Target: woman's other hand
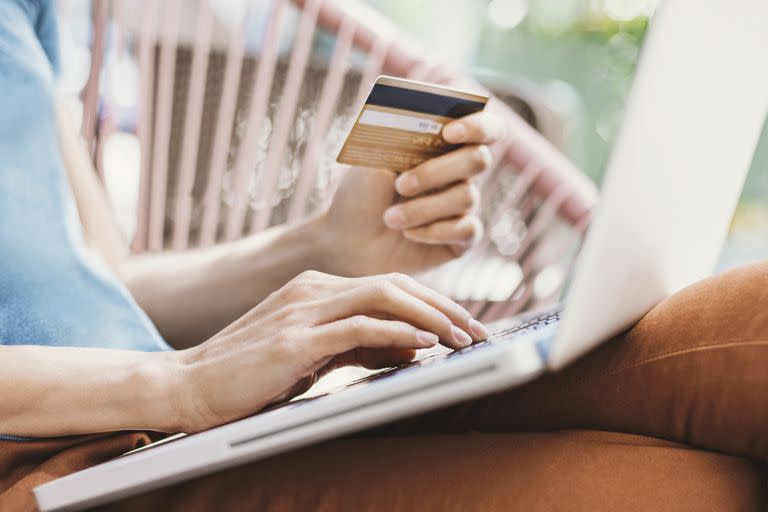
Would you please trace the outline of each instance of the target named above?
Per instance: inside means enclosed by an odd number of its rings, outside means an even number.
[[[328,210],[321,219],[325,234],[325,269],[333,274],[359,276],[391,272],[413,273],[426,270],[463,254],[482,234],[482,224],[475,211],[479,203],[479,191],[472,181],[473,177],[487,170],[491,165],[491,153],[487,146],[503,136],[503,126],[500,119],[486,112],[479,112],[454,121],[443,128],[443,136],[446,141],[460,146],[452,152],[430,160],[398,175],[391,171],[375,169],[352,169],[343,179]]]

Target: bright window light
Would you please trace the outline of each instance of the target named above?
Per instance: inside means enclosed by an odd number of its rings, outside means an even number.
[[[627,21],[639,17],[651,16],[657,4],[657,0],[604,0],[603,9],[605,14],[611,18],[620,21]]]
[[[488,10],[488,17],[491,22],[498,27],[504,29],[512,29],[519,25],[525,18],[528,12],[528,6],[525,0],[492,0],[489,5]]]

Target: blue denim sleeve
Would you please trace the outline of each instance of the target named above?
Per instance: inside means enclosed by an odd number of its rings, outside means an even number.
[[[35,25],[35,29],[39,40],[49,60],[54,73],[58,74],[60,70],[59,34],[57,18],[54,0],[37,0],[38,6],[37,17]]]
[[[40,63],[35,57],[41,47],[47,60],[44,66],[57,73],[60,65],[59,42],[59,33],[54,0],[3,0],[0,4],[0,21],[2,21],[3,32],[0,36],[0,54],[5,53],[8,59],[8,52],[16,52],[14,56],[26,59],[33,58],[29,63],[31,68],[37,68]]]
[[[0,344],[24,344],[70,346],[86,346],[140,350],[165,350],[169,349],[147,315],[142,311],[123,284],[99,254],[89,248],[85,241],[58,144],[58,131],[55,101],[55,68],[59,64],[55,6],[55,0],[0,0]]]
[[[58,44],[53,34],[57,32],[52,6],[47,6],[49,12],[43,18],[39,17],[45,10],[48,0],[1,0],[0,5],[0,89],[2,93],[0,100],[0,148],[6,145],[9,152],[3,152],[2,168],[21,161],[25,141],[42,138],[49,127],[46,123],[39,125],[41,119],[52,119],[54,107],[52,99],[54,77],[51,59],[42,45],[36,27],[41,24],[57,61]]]
[[[54,75],[59,67],[58,32],[54,0],[0,0],[0,344],[97,347],[147,351],[170,350],[147,315],[141,310],[124,286],[97,254],[89,251],[84,239],[58,147],[56,115],[54,100]],[[0,434],[0,440],[22,441],[28,438]]]

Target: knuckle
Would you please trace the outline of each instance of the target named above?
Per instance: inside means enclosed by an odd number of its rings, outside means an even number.
[[[473,229],[476,234],[482,234],[484,231],[484,224],[482,220],[479,216],[475,215],[471,215],[470,218]]]
[[[286,290],[289,298],[294,299],[308,295],[312,291],[313,285],[307,281],[301,279],[297,279],[292,281],[286,286]]]
[[[459,256],[462,255],[475,245],[482,236],[483,230],[482,222],[476,216],[470,215],[466,215],[458,222],[455,238],[456,242],[453,247],[454,253]]]
[[[384,276],[373,283],[373,292],[376,299],[389,303],[395,300],[396,294],[398,289],[396,285],[391,282],[388,277]]]
[[[459,239],[465,240],[471,236],[474,231],[474,226],[471,220],[470,215],[464,215],[461,219],[457,221],[456,228],[456,232],[458,240]]]
[[[469,217],[467,232],[469,238],[475,239],[482,235],[484,228],[482,221],[479,217],[473,215]]]
[[[478,240],[481,235],[482,237],[483,229],[482,221],[477,217],[473,215],[466,215],[460,222],[458,233],[458,237],[464,242],[468,243],[468,246]]]
[[[368,317],[361,315],[356,315],[347,319],[346,324],[346,328],[348,332],[352,335],[356,337],[361,337],[365,335],[370,329],[370,323]]]
[[[473,150],[473,161],[475,165],[474,169],[477,172],[481,172],[488,169],[492,163],[492,155],[490,150],[488,146],[483,144],[476,146]]]
[[[286,288],[290,297],[295,298],[303,297],[312,294],[318,287],[321,284],[324,274],[313,270],[309,270],[303,272],[290,281],[286,286]]]
[[[323,275],[322,273],[315,270],[306,270],[299,274],[297,277],[298,280],[308,282],[315,282],[320,280]]]
[[[459,237],[460,241],[463,242],[466,248],[470,248],[473,243],[476,239],[476,232],[474,227],[470,226],[461,233]]]
[[[470,184],[468,188],[468,192],[470,200],[471,206],[474,206],[480,203],[480,189],[476,186],[474,184]]]
[[[467,183],[461,184],[461,203],[464,209],[469,209],[473,207],[476,203],[476,193],[472,190],[476,187],[473,187]]]
[[[463,243],[457,243],[452,246],[452,250],[455,255],[457,256],[461,256],[465,254],[470,248],[469,244]]]
[[[397,272],[387,274],[386,278],[393,284],[402,285],[406,285],[412,281],[411,277],[403,273]]]

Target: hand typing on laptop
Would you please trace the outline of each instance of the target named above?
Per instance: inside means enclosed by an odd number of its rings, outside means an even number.
[[[40,437],[140,429],[198,432],[49,482],[35,489],[40,511],[86,508],[142,492],[137,509],[181,509],[193,503],[212,509],[270,503],[285,509],[305,510],[322,501],[347,509],[424,509],[450,502],[460,510],[518,509],[520,493],[486,493],[484,472],[510,454],[494,449],[509,444],[500,435],[522,429],[595,428],[656,436],[653,446],[673,440],[718,453],[731,473],[736,456],[766,463],[766,416],[759,414],[766,388],[764,339],[765,264],[725,274],[664,298],[712,271],[768,108],[768,70],[757,65],[768,42],[762,21],[768,16],[766,2],[743,2],[737,10],[723,2],[703,2],[693,18],[688,2],[666,2],[647,36],[623,123],[607,166],[600,207],[584,243],[560,321],[556,313],[514,320],[514,326],[491,336],[460,307],[401,274],[376,277],[336,277],[302,270],[311,267],[353,276],[389,270],[417,271],[457,255],[477,232],[470,177],[488,166],[486,144],[497,134],[489,117],[436,108],[447,103],[478,107],[471,95],[442,92],[428,110],[421,98],[435,86],[412,83],[394,105],[390,88],[372,92],[358,121],[357,142],[346,153],[362,165],[402,172],[362,170],[347,174],[331,207],[312,221],[264,231],[239,242],[192,251],[132,258],[108,225],[108,213],[87,159],[54,158],[57,143],[67,149],[66,136],[54,141],[50,105],[41,92],[50,90],[51,66],[40,69],[52,39],[28,37],[58,33],[45,12],[33,21],[30,13],[52,3],[27,8],[0,2],[0,43],[10,43],[0,109],[11,113],[5,155],[11,186],[0,187],[0,204],[16,219],[2,231],[9,262],[10,316],[29,313],[1,334],[14,346],[0,345],[0,461],[8,467],[12,499],[32,506],[29,487],[149,441],[149,435],[134,432],[42,441]],[[325,395],[234,421],[300,392],[326,371],[341,365],[387,366],[411,359],[414,350],[440,343],[456,350]],[[388,429],[333,445],[272,458],[261,465],[192,482],[154,495],[146,491],[461,402],[465,405]],[[115,279],[106,279],[73,241],[81,226],[87,243],[113,267]],[[115,281],[122,278],[177,352],[171,352]],[[58,198],[67,196],[61,164],[66,161],[82,227]],[[448,151],[413,161],[420,151],[402,152],[402,140]],[[752,498],[709,500],[682,508],[712,509],[711,503],[761,503],[759,489]],[[426,498],[420,481],[438,469],[443,485]],[[365,130],[416,128],[416,135],[382,137]],[[552,482],[550,457],[543,457],[542,489]],[[392,165],[370,165],[385,160],[384,138],[395,151]],[[759,488],[762,475],[752,475],[736,490]],[[584,361],[558,374],[543,375],[582,356]],[[29,182],[19,199],[18,172]],[[491,441],[467,434],[480,431],[494,434]],[[562,493],[557,493],[549,508],[562,508]],[[650,311],[636,328],[613,338]],[[646,509],[660,508],[652,491]],[[681,500],[693,494],[687,484],[680,489]],[[614,459],[600,470],[616,473]],[[406,459],[388,457],[393,452],[409,452]],[[708,476],[699,483],[706,490],[713,480]],[[537,385],[514,390],[539,377]],[[739,376],[718,382],[711,376]],[[394,87],[390,78],[376,84]]]
[[[252,414],[270,403],[287,399],[308,389],[320,376],[340,366],[359,365],[369,368],[381,368],[413,359],[416,349],[434,347],[439,341],[448,347],[459,349],[488,336],[487,330],[459,305],[402,274],[361,278],[344,278],[306,271],[210,340],[195,348],[167,354],[174,372],[171,403],[176,404],[177,415],[173,424],[162,425],[168,431],[196,432]]]
[[[445,124],[442,135],[455,149],[397,175],[393,171],[370,169],[348,172],[330,206],[308,221],[266,230],[238,241],[197,250],[131,255],[120,234],[114,229],[104,194],[66,117],[67,110],[56,97],[63,160],[78,210],[84,242],[103,258],[122,288],[115,291],[127,306],[119,314],[136,332],[109,327],[104,346],[114,350],[98,350],[98,335],[33,340],[41,346],[0,346],[3,383],[26,390],[0,403],[0,433],[24,436],[58,436],[136,428],[193,432],[257,412],[266,405],[294,395],[328,370],[347,364],[382,367],[409,360],[416,349],[436,344],[438,339],[451,348],[460,348],[487,336],[486,330],[458,305],[403,276],[357,277],[388,272],[417,272],[458,256],[479,233],[479,221],[472,211],[478,199],[469,179],[487,168],[491,156],[484,144],[494,142],[501,131],[493,117],[480,112]],[[58,326],[67,312],[54,310],[47,319]],[[35,406],[37,396],[46,396],[53,406],[42,409]],[[319,273],[301,274],[309,268],[350,277],[337,277]],[[58,368],[54,374],[31,372],[28,368]],[[136,339],[152,345],[148,351],[136,350]],[[40,187],[66,183],[40,180]],[[154,325],[139,313],[136,304],[148,314]],[[101,282],[92,284],[97,291],[109,288]],[[10,334],[11,343],[25,341]],[[48,219],[65,219],[59,212]],[[100,315],[84,318],[86,325]],[[48,268],[43,263],[29,268]]]

